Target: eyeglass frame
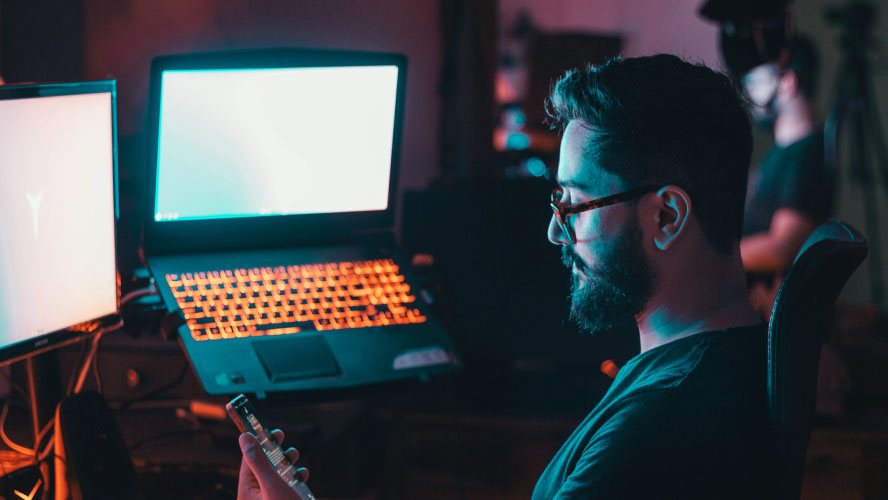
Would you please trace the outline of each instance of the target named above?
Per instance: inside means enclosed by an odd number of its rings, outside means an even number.
[[[553,190],[550,196],[550,203],[555,219],[559,226],[563,234],[567,236],[568,242],[572,244],[576,243],[576,237],[572,228],[567,221],[569,216],[631,200],[639,197],[643,195],[660,189],[665,186],[657,185],[648,185],[646,186],[588,201],[563,207],[559,205],[561,194],[563,194],[563,188],[557,185]]]

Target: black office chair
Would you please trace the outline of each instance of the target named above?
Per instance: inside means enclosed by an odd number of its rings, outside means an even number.
[[[866,256],[868,247],[865,239],[857,230],[842,222],[831,219],[819,226],[805,242],[778,290],[769,324],[768,343],[767,387],[769,402],[770,426],[776,445],[776,461],[778,477],[779,499],[799,499],[806,455],[811,432],[816,400],[818,367],[823,340],[830,322],[830,317],[836,298],[850,276]]]

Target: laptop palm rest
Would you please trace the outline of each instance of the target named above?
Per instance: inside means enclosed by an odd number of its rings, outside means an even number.
[[[253,347],[271,381],[278,382],[307,378],[341,376],[341,371],[329,346],[322,336],[316,335],[309,335],[302,337],[290,337],[279,340],[263,340],[251,342]]]

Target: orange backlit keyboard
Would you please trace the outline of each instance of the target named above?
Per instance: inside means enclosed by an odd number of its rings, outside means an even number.
[[[391,259],[225,270],[165,275],[194,339],[198,341],[268,335],[426,322],[427,318],[411,304],[416,300],[397,265]]]

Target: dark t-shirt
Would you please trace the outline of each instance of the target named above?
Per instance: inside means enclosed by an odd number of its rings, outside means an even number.
[[[766,364],[766,332],[763,325],[703,333],[680,339],[637,355],[622,368],[605,396],[566,441],[540,477],[533,494],[532,500],[622,498],[766,498],[773,492],[767,435]]]
[[[767,231],[770,227],[772,216],[779,208],[794,208],[811,218],[815,224],[819,224],[827,219],[832,211],[835,197],[834,176],[826,166],[824,160],[824,148],[822,131],[817,131],[787,146],[774,146],[766,155],[759,170],[751,178],[749,195],[747,200],[744,223],[744,235]]]

